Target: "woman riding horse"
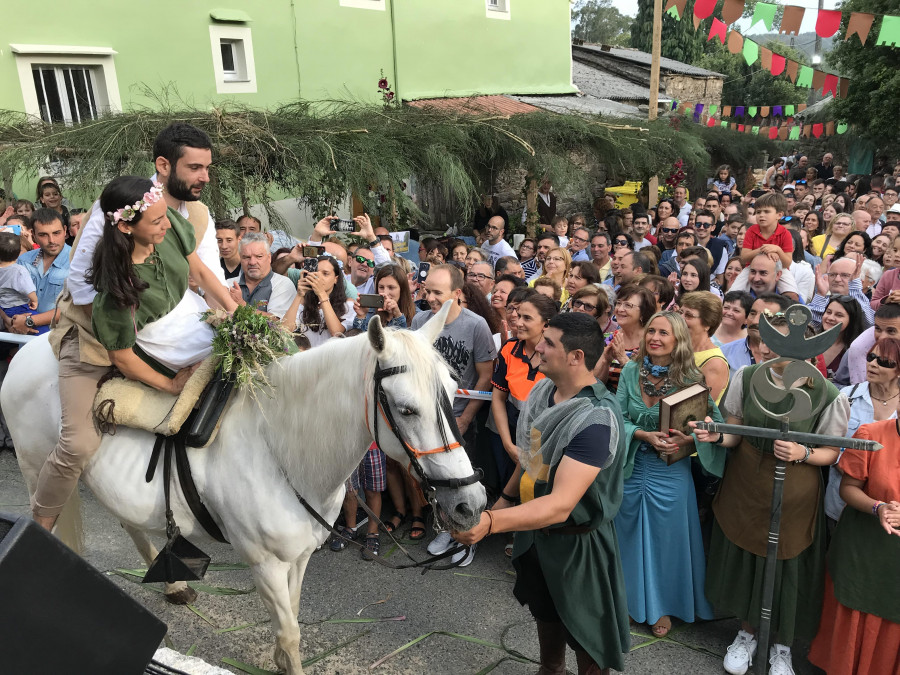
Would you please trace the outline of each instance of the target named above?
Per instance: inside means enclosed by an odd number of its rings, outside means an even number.
[[[212,328],[199,320],[199,313],[209,308],[204,300],[188,288],[189,275],[209,297],[230,312],[237,306],[207,266],[197,257],[193,225],[174,210],[168,208],[160,185],[142,177],[122,176],[109,183],[100,196],[100,207],[105,215],[104,232],[93,255],[93,264],[85,279],[99,292],[93,302],[91,324],[95,336],[107,351],[110,362],[128,378],[173,394],[180,393],[196,365],[211,352]],[[90,384],[96,382],[104,367],[83,363],[77,332],[71,331],[62,340],[59,359],[77,359],[76,365],[60,372],[60,391],[63,422],[59,442],[41,471],[33,503],[35,521],[50,530],[100,442],[78,442],[93,432],[91,419],[71,413],[75,397],[94,396]]]

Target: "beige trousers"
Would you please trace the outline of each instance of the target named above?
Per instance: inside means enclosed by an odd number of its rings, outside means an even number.
[[[99,379],[109,371],[110,367],[90,365],[81,361],[77,329],[73,328],[62,340],[59,353],[59,391],[61,403],[61,429],[58,444],[45,462],[39,475],[37,488],[32,500],[33,515],[44,517],[54,517],[59,515],[75,488],[83,469],[100,445],[101,437],[94,427],[92,409]]]

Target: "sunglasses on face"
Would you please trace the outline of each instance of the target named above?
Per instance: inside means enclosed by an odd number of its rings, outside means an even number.
[[[361,255],[355,255],[354,258],[356,262],[362,264],[366,264],[370,268],[374,268],[375,264],[374,260],[367,259],[367,258]]]
[[[697,221],[696,223],[695,221],[695,226],[700,229],[709,229],[713,227],[713,223],[709,223],[701,222]]]
[[[617,239],[616,241],[615,239],[615,245],[618,246],[627,246],[628,244],[627,240],[621,240]]]
[[[895,361],[882,358],[873,352],[870,352],[866,358],[867,362],[871,362],[875,361],[879,367],[891,369],[898,367]]]
[[[666,233],[673,234],[671,233],[676,233],[680,230],[677,228],[661,228],[661,232]]]
[[[592,313],[596,309],[596,305],[592,305],[585,302],[581,300],[574,300],[572,304],[574,309],[582,309]]]

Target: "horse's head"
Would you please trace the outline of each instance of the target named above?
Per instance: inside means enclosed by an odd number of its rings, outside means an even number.
[[[409,469],[427,491],[429,485],[435,489],[430,497],[436,501],[444,523],[453,529],[468,530],[476,524],[486,505],[486,494],[461,444],[451,405],[456,389],[456,384],[443,360],[432,345],[443,327],[450,307],[449,302],[418,332],[385,330],[376,315],[368,324],[368,338],[376,354],[373,391],[366,394],[369,404],[367,412],[370,428],[383,451]],[[416,464],[424,475],[424,481],[418,473]]]

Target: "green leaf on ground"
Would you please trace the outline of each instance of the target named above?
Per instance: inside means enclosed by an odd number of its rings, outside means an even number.
[[[212,564],[208,566],[208,571],[220,571],[239,570],[248,569],[249,565],[245,563],[241,562],[235,563],[224,563]]]
[[[213,586],[191,582],[187,584],[195,590],[214,595],[241,595],[253,593],[256,591],[255,587],[251,587],[250,589],[237,589],[226,587]]]
[[[192,656],[195,652],[199,644],[195,643],[187,650],[188,651],[184,654],[187,656]]]
[[[312,665],[338,651],[344,647],[355,642],[365,635],[369,634],[372,630],[366,630],[318,654],[302,662],[302,666],[305,668]]]
[[[248,628],[266,624],[271,622],[270,618],[262,621],[252,623],[248,623],[236,626],[220,629],[215,631],[215,634],[219,634],[231,632],[234,632]]]
[[[186,604],[185,606],[203,620],[207,623],[214,628],[218,629],[219,628],[209,617],[204,614],[192,604]]]
[[[323,623],[341,624],[364,623],[370,623],[392,621],[405,621],[407,617],[404,615],[399,616],[376,618],[362,618],[340,619],[328,619],[321,622]]]

